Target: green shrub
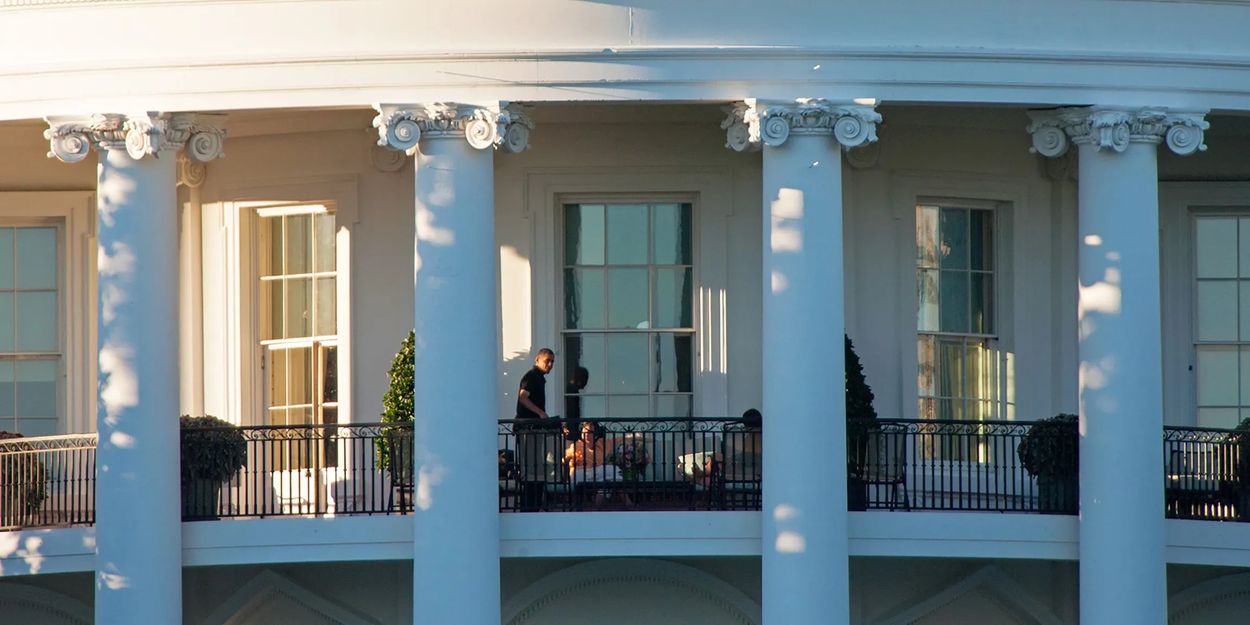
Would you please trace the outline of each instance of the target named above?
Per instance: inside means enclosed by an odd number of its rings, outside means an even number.
[[[1078,416],[1070,414],[1062,414],[1039,420],[1032,426],[1017,447],[1017,454],[1024,468],[1034,477],[1057,478],[1069,478],[1077,475],[1079,471],[1079,461]]]
[[[192,480],[197,479],[219,483],[229,481],[247,464],[247,443],[242,431],[235,425],[213,416],[201,416],[193,417],[184,415],[180,417],[181,443],[181,480],[184,485]]]
[[[0,518],[0,526],[9,526],[20,525],[24,516],[36,512],[47,496],[46,488],[47,476],[43,462],[39,459],[39,452],[9,450],[0,446]],[[22,434],[0,431],[0,441],[24,438]]]
[[[381,418],[383,423],[396,423],[409,424],[413,423],[415,333],[411,330],[401,344],[401,348],[395,355],[388,373],[389,385],[382,399],[383,407]],[[375,440],[379,466],[384,469],[389,468],[392,450],[407,457],[406,470],[410,473],[412,462],[412,430],[405,428],[383,427],[382,436]]]

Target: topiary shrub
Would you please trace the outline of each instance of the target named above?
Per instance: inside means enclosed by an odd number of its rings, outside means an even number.
[[[184,520],[217,518],[221,484],[233,479],[247,463],[247,442],[241,429],[233,424],[213,416],[192,416],[184,415],[180,417],[181,489]]]
[[[877,416],[873,403],[875,397],[867,383],[862,364],[849,337],[844,334],[846,434],[848,461],[848,510],[865,510],[867,503],[867,491],[863,480],[869,437],[877,428],[875,421]]]
[[[1078,416],[1070,414],[1062,414],[1039,420],[1031,427],[1017,447],[1017,454],[1024,468],[1037,479],[1039,507],[1043,512],[1075,513],[1077,506],[1077,477],[1079,473],[1079,459]]]
[[[28,515],[36,513],[47,496],[46,488],[47,476],[45,468],[36,451],[28,451],[24,446],[12,445],[0,445],[0,527],[14,527],[22,525]],[[24,435],[0,430],[0,441],[20,439]]]
[[[412,424],[414,417],[414,377],[415,333],[411,330],[401,344],[401,348],[395,355],[388,373],[389,385],[382,398],[383,410],[381,417],[382,423],[393,423]],[[411,428],[383,427],[381,436],[376,442],[379,467],[390,470],[392,455],[402,456],[406,459],[397,476],[392,472],[394,479],[400,482],[407,482],[412,470],[412,433]]]

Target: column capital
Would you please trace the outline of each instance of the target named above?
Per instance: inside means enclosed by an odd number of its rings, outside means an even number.
[[[883,119],[875,109],[876,104],[856,102],[836,103],[821,99],[799,99],[791,101],[770,101],[747,99],[726,108],[727,116],[720,126],[726,130],[727,147],[739,152],[759,150],[762,146],[779,147],[792,135],[831,135],[845,150],[873,143],[877,140],[876,127]]]
[[[1117,153],[1124,152],[1131,143],[1156,144],[1165,142],[1172,151],[1179,155],[1187,155],[1208,149],[1204,142],[1204,131],[1210,127],[1203,112],[1170,112],[1163,108],[1148,108],[1134,109],[1096,106],[1063,108],[1053,110],[1028,112],[1031,122],[1027,129],[1032,136],[1031,152],[1050,157],[1062,156],[1068,149],[1070,142],[1079,145],[1091,145],[1096,150],[1108,148]]]
[[[475,149],[495,148],[514,153],[527,150],[529,134],[534,125],[521,106],[514,103],[501,102],[493,105],[453,103],[413,104],[378,104],[374,107],[378,112],[372,123],[379,133],[378,146],[413,153],[421,140],[451,139],[464,139]]]
[[[113,114],[98,114],[87,116],[51,116],[44,119],[49,125],[43,136],[51,142],[48,156],[71,164],[85,159],[91,148],[106,150],[124,149],[135,160],[150,156],[158,158],[165,154],[173,154],[184,148],[187,156],[200,164],[222,157],[225,132],[223,126],[224,116],[187,113],[151,113],[133,115]]]

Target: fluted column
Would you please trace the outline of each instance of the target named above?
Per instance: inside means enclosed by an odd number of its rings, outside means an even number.
[[[175,196],[175,153],[186,144],[188,155],[202,162],[219,156],[223,132],[205,118],[189,115],[147,114],[134,116],[98,115],[87,118],[49,118],[50,156],[70,163],[84,160],[93,146],[99,151],[97,197],[99,257],[99,392],[96,494],[96,567],[95,622],[100,625],[143,623],[177,625],[182,619],[179,436],[177,206]]]
[[[499,535],[497,479],[497,397],[493,391],[500,355],[497,341],[493,175],[493,148],[516,152],[526,148],[530,123],[516,108],[454,104],[381,105],[375,122],[382,146],[415,153],[415,261],[414,451],[416,467],[413,622],[496,625],[500,622]]]
[[[1077,144],[1079,161],[1078,228],[1078,321],[1080,449],[1080,622],[1107,625],[1165,625],[1167,619],[1162,440],[1162,394],[1157,147],[1163,141],[1179,155],[1201,150],[1206,123],[1199,114],[1174,114],[1159,110],[1128,110],[1094,107],[1032,113],[1033,150],[1050,157],[1062,155],[1070,142]]]
[[[751,100],[736,105],[722,126],[727,130],[728,147],[740,151],[763,149],[763,411],[766,430],[763,437],[762,600],[764,625],[847,624],[849,620],[848,536],[843,343],[844,316],[841,148],[865,145],[876,140],[875,127],[880,117],[870,106],[838,105],[814,99],[774,104]],[[819,471],[812,471],[812,458],[821,458]]]

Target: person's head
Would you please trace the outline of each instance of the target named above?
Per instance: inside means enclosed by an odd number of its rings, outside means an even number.
[[[762,414],[758,409],[752,408],[745,411],[742,416],[742,423],[747,427],[757,428],[762,427]]]
[[[589,379],[589,371],[584,367],[579,366],[575,368],[569,377],[567,384],[567,392],[578,392],[587,386]]]
[[[583,441],[589,442],[593,442],[603,437],[604,433],[603,426],[597,422],[592,420],[583,420],[581,424],[581,437]]]
[[[555,363],[555,356],[553,351],[548,348],[542,348],[537,353],[534,360],[535,366],[545,374],[550,372]]]

